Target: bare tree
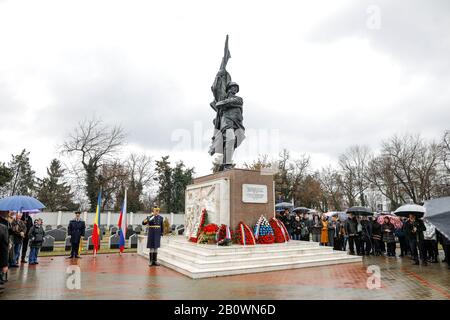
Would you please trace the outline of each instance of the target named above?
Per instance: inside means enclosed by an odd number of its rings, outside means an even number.
[[[339,165],[341,169],[341,185],[343,190],[349,207],[356,205],[358,203],[363,206],[366,206],[364,192],[369,186],[366,176],[367,167],[370,156],[370,151],[368,147],[355,145],[351,147],[343,154],[339,157]]]
[[[443,163],[448,173],[450,174],[450,130],[446,130],[444,134],[442,144],[442,153]]]
[[[256,160],[251,163],[246,163],[246,162],[242,165],[247,169],[260,171],[259,170],[270,168],[273,167],[274,163],[274,161],[270,161],[268,155],[266,154],[262,154],[264,155],[259,155],[257,160]]]
[[[85,178],[85,185],[86,193],[88,197],[91,211],[95,210],[97,199],[97,193],[101,184],[98,174],[99,168],[114,156],[118,151],[120,146],[124,145],[125,135],[121,126],[114,126],[110,128],[103,124],[101,120],[93,119],[81,121],[71,134],[66,139],[61,148],[61,153],[71,155],[76,153],[84,170]]]
[[[299,195],[303,190],[306,186],[305,180],[308,174],[310,167],[310,158],[308,155],[302,154],[299,159],[293,160],[289,165],[288,176],[288,180],[290,184],[290,192],[289,196],[294,199],[294,203],[301,205],[299,201]]]
[[[386,197],[390,202],[390,209],[394,210],[402,204],[406,202],[404,195],[404,193],[402,193],[393,171],[393,166],[392,159],[386,156],[379,155],[373,157],[369,162],[368,169],[366,173],[366,177],[370,184],[372,188],[376,190]]]
[[[153,161],[152,157],[145,155],[139,155],[132,153],[126,161],[126,165],[128,169],[129,176],[128,193],[128,206],[130,211],[135,212],[143,209],[144,204],[141,198],[143,195],[144,189],[152,185],[156,176],[156,172],[153,167]]]
[[[438,146],[433,142],[429,143],[425,143],[419,135],[412,135],[408,134],[403,136],[394,136],[389,140],[382,143],[382,154],[390,159],[392,166],[392,171],[396,181],[409,199],[415,203],[419,203],[431,198],[433,194],[433,190],[437,176],[437,168],[441,152]]]
[[[289,164],[290,157],[288,149],[283,149],[279,155],[278,168],[278,172],[275,176],[275,187],[276,197],[284,201],[288,200],[290,196],[291,188],[288,176]]]
[[[335,169],[329,166],[320,170],[319,179],[324,195],[325,200],[326,198],[328,210],[332,209],[340,212],[343,208],[343,195],[341,185],[342,185],[340,173]]]
[[[129,183],[129,172],[124,164],[118,160],[112,162],[104,163],[100,168],[100,172],[101,180],[100,180],[102,192],[102,210],[115,208],[120,210],[120,206],[123,196],[124,190]]]

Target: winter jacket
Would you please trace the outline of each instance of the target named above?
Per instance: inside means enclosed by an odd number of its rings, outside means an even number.
[[[0,269],[4,267],[8,266],[8,262],[9,244],[9,236],[8,229],[4,224],[0,224]]]
[[[291,227],[294,234],[299,235],[301,234],[302,224],[302,223],[303,222],[294,220],[291,224]]]
[[[370,241],[373,232],[372,228],[372,224],[370,221],[366,220],[363,220],[359,223],[361,223],[362,229],[362,239],[365,241]]]
[[[358,222],[357,222],[356,218],[352,218],[351,220],[350,218],[346,220],[345,227],[346,232],[348,236],[353,236],[357,235],[358,232],[357,229]]]
[[[45,234],[45,232],[42,226],[42,225],[35,224],[30,230],[28,236],[29,236],[30,246],[31,247],[36,247],[40,248],[42,245],[44,240]]]
[[[24,213],[21,219],[24,222],[26,226],[25,239],[28,239],[28,234],[31,228],[34,224],[32,219],[29,215],[28,213]]]
[[[313,217],[311,229],[311,233],[314,234],[320,234],[322,230],[323,225],[322,220],[318,217],[320,216],[317,215],[313,216]]]
[[[301,235],[304,237],[310,236],[309,235],[311,231],[312,225],[312,220],[308,219],[304,219],[302,218],[300,222],[301,224]]]
[[[381,226],[382,234],[383,234],[382,239],[385,243],[386,242],[390,243],[395,242],[395,236],[394,231],[395,233],[395,228],[393,224],[391,223],[386,223]]]
[[[372,238],[376,240],[382,240],[382,228],[381,224],[379,224],[375,219],[374,222],[372,224]]]
[[[281,218],[280,219],[283,223],[288,231],[289,232],[291,232],[292,231],[291,222],[289,215],[281,215]]]
[[[421,220],[417,219],[414,221],[410,221],[412,220],[408,219],[405,224],[405,233],[409,240],[415,239],[418,241],[423,241],[424,239],[424,234],[423,234],[426,229],[424,222]],[[414,228],[416,228],[415,232]]]
[[[331,220],[328,224],[328,234],[329,238],[335,238],[339,237],[339,232],[341,227],[341,223],[338,220],[336,221]]]
[[[26,234],[27,229],[25,223],[21,220],[13,220],[13,222],[11,224],[12,236],[14,245],[15,244],[21,244]],[[23,233],[23,236],[20,234]]]
[[[426,221],[425,220],[424,224],[426,228],[427,229],[423,232],[424,238],[424,240],[437,240],[436,235],[436,229],[434,225]]]

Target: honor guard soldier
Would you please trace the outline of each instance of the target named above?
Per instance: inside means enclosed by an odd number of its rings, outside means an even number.
[[[80,219],[81,212],[77,211],[76,213],[75,211],[75,219],[74,219],[69,222],[68,229],[68,235],[71,236],[70,243],[71,241],[71,254],[69,258],[80,258],[79,255],[79,247],[81,239],[81,237],[85,235],[85,223],[84,221]]]
[[[160,239],[163,234],[164,230],[163,219],[159,214],[160,210],[156,205],[153,209],[153,213],[144,220],[142,224],[148,226],[148,231],[147,248],[149,248],[149,266],[159,266],[159,263],[157,261],[157,250],[160,246]]]

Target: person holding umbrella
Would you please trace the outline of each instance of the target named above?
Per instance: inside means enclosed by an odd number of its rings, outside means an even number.
[[[321,240],[321,238],[322,222],[318,214],[317,213],[313,213],[312,225],[311,229],[312,237],[312,241],[316,242],[320,242]]]
[[[293,238],[293,230],[291,224],[290,212],[288,208],[285,208],[283,213],[281,215],[281,220],[285,226],[290,236],[290,238]]]
[[[408,251],[409,244],[408,240],[406,236],[404,224],[404,218],[401,218],[402,225],[397,228],[396,229],[395,234],[397,237],[399,241],[400,245],[400,249],[401,253],[400,253],[399,257],[403,257],[407,255],[408,255],[409,249]]]
[[[370,255],[373,246],[372,245],[372,223],[368,219],[366,216],[362,216],[360,221],[361,227],[362,225],[361,242],[361,247],[360,251],[362,255]]]
[[[26,227],[25,223],[21,220],[22,216],[22,212],[16,212],[15,218],[11,224],[12,235],[13,249],[13,257],[9,267],[13,268],[17,268],[19,265],[19,259],[21,255],[23,240],[25,236],[26,231]]]
[[[358,222],[355,215],[351,213],[350,212],[349,217],[346,221],[345,226],[345,231],[348,236],[348,242],[350,254],[353,255],[355,254],[355,245],[356,247],[356,251],[359,256],[360,254],[360,241],[358,233]]]
[[[21,257],[21,263],[23,264],[27,263],[26,258],[29,243],[29,239],[28,235],[30,230],[33,225],[33,220],[28,212],[24,212],[21,219],[24,223],[26,227],[25,233],[25,237],[23,239]]]
[[[7,278],[8,267],[9,247],[9,230],[7,220],[5,219],[5,215],[10,213],[6,212],[0,212],[0,285],[2,285],[6,282]]]
[[[415,214],[411,213],[408,219],[405,224],[405,231],[407,236],[409,240],[410,248],[412,257],[414,261],[413,265],[419,265],[419,259],[418,250],[419,248],[420,257],[424,266],[427,266],[427,263],[424,251],[424,232],[426,228],[423,221],[417,218]]]
[[[300,240],[305,241],[310,241],[310,232],[312,225],[312,220],[309,219],[309,217],[308,213],[305,213],[301,219],[301,236]]]
[[[389,216],[385,216],[383,225],[381,227],[383,238],[382,236],[383,242],[387,243],[386,244],[387,252],[387,256],[390,257],[396,257],[395,248],[396,250],[395,233],[395,228],[393,224],[391,223],[390,218]]]

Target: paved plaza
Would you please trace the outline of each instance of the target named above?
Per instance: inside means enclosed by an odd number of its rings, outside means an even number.
[[[200,300],[219,299],[378,299],[450,299],[450,272],[445,263],[431,264],[426,267],[411,265],[410,258],[365,257],[362,264],[358,263],[308,268],[244,275],[221,277],[197,280],[193,280],[165,267],[148,267],[146,259],[133,253],[128,253],[121,256],[117,254],[101,254],[96,257],[86,256],[77,261],[68,260],[63,257],[42,257],[38,266],[26,266],[11,270],[6,291],[1,295],[0,299],[138,299],[196,299]],[[381,288],[369,290],[366,285],[368,276],[367,267],[371,265],[379,265],[381,273]],[[81,288],[72,290],[67,288],[67,268],[72,265],[79,266],[81,271]]]

